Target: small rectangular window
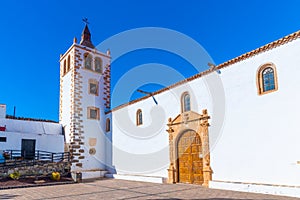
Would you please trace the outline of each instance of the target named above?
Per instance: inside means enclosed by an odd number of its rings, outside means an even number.
[[[89,94],[90,94],[98,96],[98,83],[99,85],[98,81],[94,80],[89,80]]]
[[[0,142],[6,142],[7,140],[7,138],[5,137],[0,137]]]
[[[90,83],[90,94],[98,95],[97,89],[98,91],[97,87],[98,86],[94,83]]]
[[[99,120],[100,116],[99,118],[100,115],[99,114],[99,108],[93,107],[88,107],[88,119],[95,119]]]
[[[106,132],[109,132],[110,130],[110,119],[108,119],[110,118],[106,119]]]

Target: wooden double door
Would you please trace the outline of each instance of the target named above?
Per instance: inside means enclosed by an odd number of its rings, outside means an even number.
[[[199,184],[203,184],[204,180],[203,175],[203,163],[202,154],[202,147],[200,138],[198,134],[194,131],[187,131],[181,135],[178,141],[177,146],[178,157],[177,161],[178,171],[178,181],[182,183]]]

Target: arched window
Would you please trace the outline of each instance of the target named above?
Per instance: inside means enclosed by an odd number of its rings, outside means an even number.
[[[139,109],[136,114],[136,124],[138,125],[142,125],[143,124],[143,120],[142,111],[143,110]]]
[[[262,65],[259,69],[257,75],[258,94],[260,95],[272,92],[277,90],[278,89],[277,78],[276,68],[274,64],[270,63],[269,63]]]
[[[110,130],[110,125],[111,127],[110,123],[110,119],[108,117],[106,120],[106,132],[109,132]]]
[[[87,54],[84,55],[84,67],[87,69],[92,70],[92,56],[91,55],[87,53]]]
[[[182,112],[186,112],[191,110],[190,101],[190,96],[186,91],[182,96],[181,102],[182,106]]]
[[[99,73],[102,73],[102,62],[101,58],[97,57],[95,59],[95,71]]]

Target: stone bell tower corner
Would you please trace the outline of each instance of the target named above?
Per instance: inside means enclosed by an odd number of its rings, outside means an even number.
[[[106,150],[105,146],[106,142],[107,122],[106,113],[110,108],[110,52],[102,53],[96,49],[91,40],[91,35],[87,23],[83,30],[79,44],[75,38],[70,48],[60,58],[60,106],[59,119],[65,130],[66,146],[70,151],[72,164],[71,171],[82,171],[82,178],[94,178],[103,176],[105,172]]]

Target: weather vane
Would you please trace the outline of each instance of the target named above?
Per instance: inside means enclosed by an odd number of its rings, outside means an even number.
[[[89,25],[88,18],[83,18],[82,21],[87,25],[88,23]]]

